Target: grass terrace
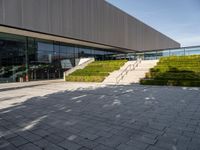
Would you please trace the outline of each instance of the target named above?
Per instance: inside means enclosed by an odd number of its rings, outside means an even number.
[[[195,55],[191,56],[176,56],[164,57],[160,59],[159,63],[155,67],[151,69],[149,73],[147,73],[145,79],[143,79],[139,82],[144,85],[163,85],[182,86],[200,86],[200,55]]]
[[[87,66],[83,69],[81,69],[77,70],[68,76],[66,77],[66,81],[77,82],[101,82],[112,72],[119,69],[128,61],[126,60],[110,60],[106,61],[97,61],[93,62]]]

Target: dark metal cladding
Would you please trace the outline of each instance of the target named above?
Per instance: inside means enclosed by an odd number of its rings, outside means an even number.
[[[103,0],[0,0],[0,25],[9,26],[49,34],[81,40],[107,45],[115,47],[119,47],[123,49],[136,50],[141,50],[164,49],[169,48],[180,47],[180,44],[131,16]]]

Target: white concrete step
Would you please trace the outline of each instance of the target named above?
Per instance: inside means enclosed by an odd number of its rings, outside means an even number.
[[[103,82],[105,84],[116,84],[116,79],[124,70],[125,69],[131,64],[135,64],[136,61],[129,61],[123,65],[120,69],[111,73],[110,74]]]
[[[158,60],[143,60],[138,66],[135,70],[128,72],[128,74],[118,83],[120,84],[124,84],[139,83],[140,79],[145,77],[145,74],[149,72],[149,70],[155,66],[157,64]]]

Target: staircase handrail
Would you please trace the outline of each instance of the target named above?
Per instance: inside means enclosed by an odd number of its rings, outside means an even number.
[[[116,82],[117,84],[123,79],[125,75],[127,75],[129,71],[131,71],[135,70],[136,66],[137,68],[140,63],[141,63],[142,59],[140,58],[138,58],[134,64],[129,64],[116,78]]]

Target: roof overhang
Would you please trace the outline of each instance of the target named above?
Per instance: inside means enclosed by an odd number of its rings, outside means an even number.
[[[16,28],[0,25],[0,32],[4,33],[8,33],[18,35],[29,37],[31,37],[41,39],[54,41],[66,43],[67,44],[71,44],[84,46],[98,48],[106,50],[113,50],[121,52],[135,52],[131,50],[128,50],[112,46],[110,46],[102,44],[92,42],[76,39],[69,38],[67,37],[63,37],[55,35],[45,34],[47,33],[42,33],[34,31],[27,30]]]

